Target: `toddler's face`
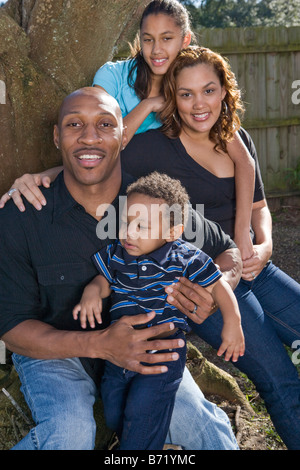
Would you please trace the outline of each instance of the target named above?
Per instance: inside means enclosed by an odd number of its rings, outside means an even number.
[[[127,200],[127,211],[125,206],[122,216],[119,234],[120,241],[122,245],[130,255],[139,256],[143,254],[147,254],[159,248],[166,243],[169,233],[169,224],[164,215],[164,209],[162,205],[167,203],[163,200],[150,197],[142,194],[132,193]]]

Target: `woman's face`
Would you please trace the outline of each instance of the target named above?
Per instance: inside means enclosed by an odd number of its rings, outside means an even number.
[[[165,14],[151,14],[144,19],[141,30],[140,42],[144,59],[154,75],[164,75],[167,71],[170,65],[174,60],[181,49],[186,47],[190,44],[191,37],[189,33],[183,38],[181,29],[175,22],[173,18]]]
[[[222,101],[226,94],[226,90],[222,87],[219,79],[212,65],[202,64],[198,64],[194,66],[185,68],[180,71],[176,79],[176,101],[178,112],[182,122],[182,129],[188,131],[193,131],[197,133],[206,133],[208,134],[218,119],[222,108]]]

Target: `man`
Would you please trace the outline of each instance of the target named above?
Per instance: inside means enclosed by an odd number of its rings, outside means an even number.
[[[48,204],[41,213],[29,205],[23,214],[10,203],[0,213],[1,245],[0,336],[13,353],[13,360],[22,383],[22,389],[36,424],[27,436],[13,448],[22,450],[47,449],[90,449],[94,448],[95,430],[93,408],[104,358],[121,367],[145,374],[158,374],[164,371],[158,363],[176,360],[178,355],[169,350],[184,346],[180,340],[151,339],[173,328],[172,323],[139,330],[133,325],[144,324],[153,314],[123,318],[108,327],[109,297],[103,305],[103,323],[94,330],[83,331],[73,319],[72,310],[79,300],[84,287],[97,273],[90,259],[91,255],[111,241],[97,238],[96,231],[98,220],[97,209],[100,204],[111,204],[118,210],[118,196],[123,194],[131,178],[121,174],[120,151],[126,142],[120,110],[116,101],[99,88],[84,88],[73,93],[64,100],[54,132],[54,141],[62,154],[64,170],[49,189],[44,189]],[[173,442],[189,449],[236,449],[237,445],[225,414],[215,406],[206,401],[199,389],[190,407],[180,401],[193,394],[195,385],[186,371],[173,416],[170,431],[171,437],[182,430],[182,442]],[[221,263],[235,254],[230,240],[211,224],[205,223],[202,228],[211,232],[211,249],[219,236],[220,247],[217,260]],[[238,261],[228,268],[229,277],[239,265]],[[164,352],[154,355],[147,352],[153,349]],[[183,418],[188,424],[188,432],[183,427]]]

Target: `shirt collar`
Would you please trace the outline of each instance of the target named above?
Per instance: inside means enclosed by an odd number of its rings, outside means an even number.
[[[53,184],[54,197],[53,216],[53,220],[60,218],[67,212],[73,208],[78,205],[69,192],[65,184],[63,174],[63,170],[55,180]]]
[[[169,254],[172,249],[174,242],[168,242],[156,250],[152,252],[147,255],[148,257],[153,259],[158,263],[163,265],[166,260],[167,259]]]
[[[60,218],[67,212],[76,207],[81,207],[84,211],[84,207],[80,206],[77,202],[71,195],[68,190],[65,184],[63,174],[63,170],[57,177],[53,183],[54,199],[53,216],[53,220]],[[112,203],[117,209],[119,205],[119,195],[126,195],[126,188],[134,179],[129,175],[124,172],[122,174],[122,178],[120,190],[118,195]]]
[[[118,245],[119,247],[122,251],[123,258],[126,264],[128,264],[134,261],[134,260],[141,261],[144,259],[152,259],[158,263],[159,264],[163,265],[167,259],[171,250],[174,245],[174,242],[168,242],[156,250],[150,253],[137,257],[133,255],[128,254],[121,244],[118,240]]]

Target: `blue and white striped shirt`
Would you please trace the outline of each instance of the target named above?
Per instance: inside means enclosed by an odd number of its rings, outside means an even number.
[[[125,315],[135,315],[152,311],[156,311],[156,317],[147,326],[173,321],[175,326],[188,331],[187,317],[177,309],[166,301],[165,287],[177,281],[177,277],[184,277],[205,287],[217,281],[222,275],[210,257],[190,243],[177,239],[176,241],[167,243],[158,249],[148,254],[137,257],[128,254],[121,244],[119,240],[96,253],[92,258],[99,272],[107,279],[111,286],[112,294],[111,321],[114,321]]]

